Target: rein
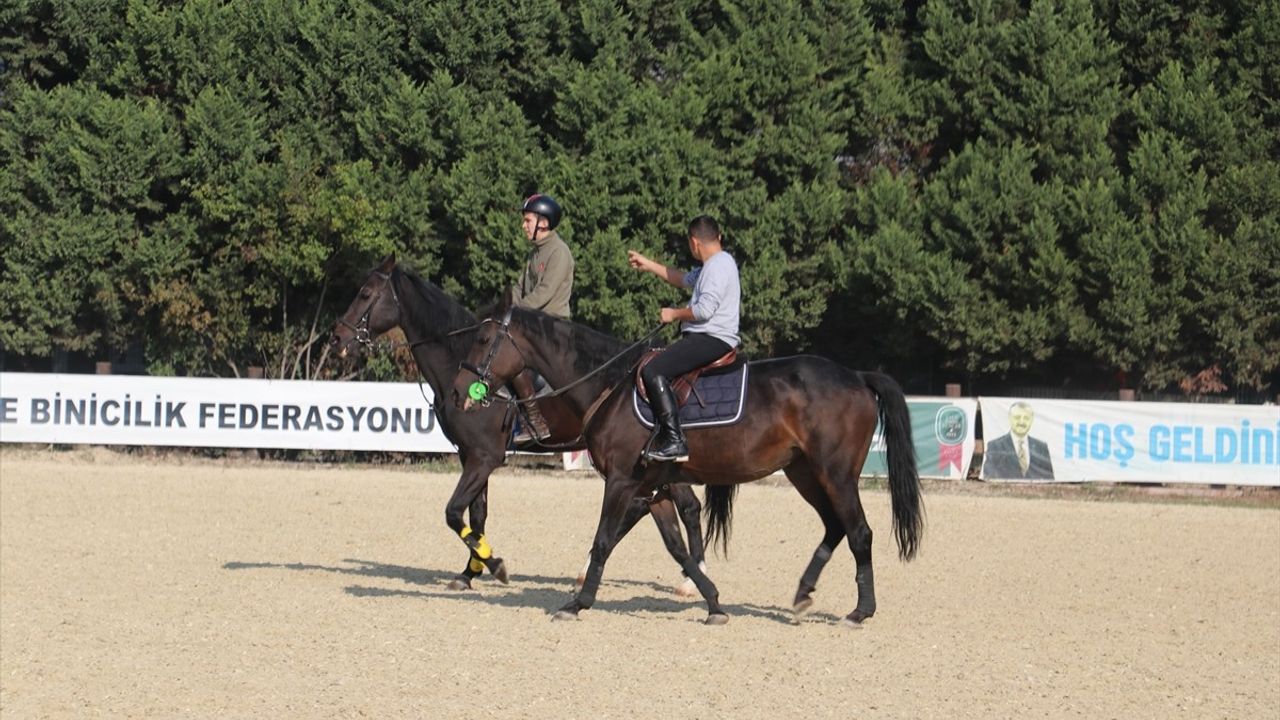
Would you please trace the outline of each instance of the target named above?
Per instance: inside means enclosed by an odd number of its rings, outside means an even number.
[[[557,397],[566,393],[590,379],[640,346],[646,343],[667,327],[667,323],[660,323],[642,338],[628,346],[583,376],[566,385],[551,392],[527,400],[516,398],[503,399],[503,402],[513,405],[529,404],[541,399]],[[500,344],[496,338],[479,367],[463,360],[459,368],[476,375],[478,379],[471,387],[472,399],[487,404],[493,400],[488,397],[489,385],[492,374],[490,366],[500,347]],[[525,354],[509,331],[512,309],[508,308],[501,322],[489,318],[482,321],[475,327],[480,327],[487,323],[495,323],[499,325],[499,338],[504,337],[511,341],[513,347],[521,357],[525,369],[530,367]]]
[[[638,347],[646,343],[667,327],[667,323],[661,323],[639,340],[631,344],[596,368],[585,375],[567,385],[540,397],[556,397],[569,391],[602,371],[607,367]],[[522,403],[532,401],[517,400]]]
[[[594,400],[583,417],[582,429],[576,438],[566,443],[546,444],[533,435],[533,445],[542,449],[552,451],[574,450],[580,448],[585,439],[586,429],[600,407],[611,394],[615,388],[607,388]]]
[[[477,330],[485,324],[485,322],[491,322],[490,318],[486,320],[448,332],[446,336],[451,337]]]
[[[453,332],[461,332],[481,327],[487,323],[496,323],[500,330],[479,366],[464,360],[459,366],[460,371],[466,371],[476,376],[477,380],[470,385],[468,393],[472,400],[488,407],[494,399],[489,393],[492,376],[491,365],[501,346],[500,339],[506,337],[520,356],[524,369],[530,367],[526,355],[510,332],[509,327],[513,311],[509,307],[500,322],[489,317],[474,326]],[[642,338],[626,347],[586,374],[570,383],[551,392],[525,400],[514,396],[499,399],[512,408],[563,395],[595,376],[640,346],[647,343],[668,325],[660,323]],[[576,438],[568,443],[546,444],[534,438],[533,445],[544,450],[554,451],[577,449],[585,438],[585,429],[601,404],[611,393],[613,389],[606,389],[595,399],[584,416],[581,430]]]

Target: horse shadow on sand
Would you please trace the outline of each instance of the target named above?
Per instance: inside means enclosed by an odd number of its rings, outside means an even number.
[[[478,590],[460,591],[447,589],[447,584],[457,576],[454,572],[396,565],[349,558],[341,561],[349,565],[326,565],[306,563],[228,562],[222,566],[227,570],[281,570],[330,573],[374,579],[379,578],[402,581],[425,589],[400,589],[357,584],[348,586],[343,590],[352,597],[367,598],[395,597],[470,603],[481,602],[494,606],[539,609],[551,614],[571,596],[572,580],[564,576],[515,574],[507,587],[487,578]],[[656,582],[619,579],[603,580],[601,585],[649,591],[657,594],[617,600],[598,600],[594,606],[597,611],[635,616],[660,614],[680,615],[696,605],[701,606],[701,600],[681,599],[672,596],[673,588]],[[724,610],[734,617],[753,617],[787,623],[794,622],[790,609],[744,604],[721,604]],[[814,611],[807,616],[808,620],[839,622],[839,616]]]

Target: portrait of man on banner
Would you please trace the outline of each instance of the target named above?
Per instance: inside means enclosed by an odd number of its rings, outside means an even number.
[[[1009,413],[1009,432],[990,441],[986,446],[983,476],[990,479],[1025,480],[1053,480],[1054,474],[1049,448],[1045,441],[1030,436],[1030,430],[1034,420],[1034,412],[1028,403],[1019,401],[1011,405]]]

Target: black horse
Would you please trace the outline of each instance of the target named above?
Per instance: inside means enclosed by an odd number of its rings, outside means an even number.
[[[872,536],[858,492],[858,480],[879,419],[884,426],[895,533],[901,558],[909,561],[917,552],[923,528],[923,514],[907,405],[899,385],[886,374],[852,371],[818,356],[799,356],[749,363],[747,404],[737,424],[688,430],[689,462],[641,464],[639,457],[651,433],[635,418],[631,397],[637,351],[582,383],[569,398],[581,413],[593,409],[583,428],[593,464],[606,480],[605,495],[585,584],[576,597],[556,613],[556,619],[571,619],[593,604],[605,562],[623,535],[627,508],[638,497],[661,496],[679,483],[706,484],[707,539],[728,542],[736,485],[764,477],[780,469],[820,517],[826,530],[800,581],[792,609],[798,618],[808,611],[820,573],[840,541],[846,537],[856,562],[857,605],[844,621],[856,625],[874,614],[876,608],[872,564]],[[470,390],[477,395],[531,366],[556,386],[567,386],[624,349],[617,341],[580,325],[535,312],[508,308],[499,320],[486,320],[476,336],[465,370],[455,380],[453,398],[457,407],[473,407]],[[683,566],[708,604],[708,625],[726,622],[714,584],[691,562]]]
[[[418,367],[437,398],[444,398],[478,326],[475,317],[436,286],[396,266],[394,256],[388,256],[371,272],[343,316],[335,324],[330,343],[340,356],[371,343],[374,338],[398,326],[404,333]],[[508,583],[506,564],[494,554],[484,535],[487,512],[487,493],[490,474],[504,462],[516,410],[509,404],[495,404],[478,413],[464,414],[446,402],[433,407],[445,435],[456,445],[464,469],[445,511],[446,524],[465,542],[471,553],[466,567],[448,586],[455,590],[471,589],[471,581],[487,568],[502,583]],[[699,516],[702,506],[690,487],[674,488],[665,512],[658,510],[652,513],[667,544],[678,544],[679,551],[672,551],[682,568],[688,555],[676,515],[685,523],[695,564],[703,562],[704,552]],[[538,400],[554,434],[543,442],[558,449],[584,448],[581,437],[583,410],[565,396]],[[656,503],[638,501],[630,506],[624,523],[628,529],[668,498]],[[676,593],[692,594],[689,580]],[[469,516],[470,526],[464,520],[464,510]]]

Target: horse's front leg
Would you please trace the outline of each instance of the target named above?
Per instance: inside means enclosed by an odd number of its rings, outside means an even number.
[[[505,562],[494,554],[484,534],[484,528],[487,517],[487,492],[489,476],[498,463],[478,458],[473,460],[469,458],[464,461],[464,471],[446,507],[446,524],[457,534],[470,551],[466,568],[447,585],[451,590],[471,590],[471,581],[483,573],[486,568],[503,584],[510,582]],[[467,525],[463,519],[464,512],[468,514],[472,525]]]
[[[620,531],[627,514],[628,507],[632,500],[637,497],[641,484],[639,479],[629,474],[614,474],[607,478],[599,523],[591,551],[589,564],[582,588],[571,601],[557,611],[552,619],[559,620],[577,619],[579,611],[592,607],[601,581],[604,564],[621,537]]]
[[[650,514],[649,503],[644,497],[634,497],[628,504],[624,517],[618,528],[618,535],[614,540],[615,545],[632,530],[639,521]],[[585,581],[591,561],[591,552],[578,574],[575,583],[575,592],[580,592]]]
[[[670,482],[668,496],[686,530],[689,538],[687,549],[677,527],[674,547],[664,535],[670,553],[682,572],[682,582],[673,592],[680,597],[694,597],[700,592],[694,580],[685,569],[685,556],[691,556],[699,569],[706,574],[705,550],[699,517],[702,505],[688,484]],[[650,514],[651,499],[637,496],[629,503],[615,543],[621,542],[640,520]],[[591,560],[590,552],[575,580],[574,592],[579,592],[584,584]],[[653,516],[661,531],[663,530],[662,521]]]

